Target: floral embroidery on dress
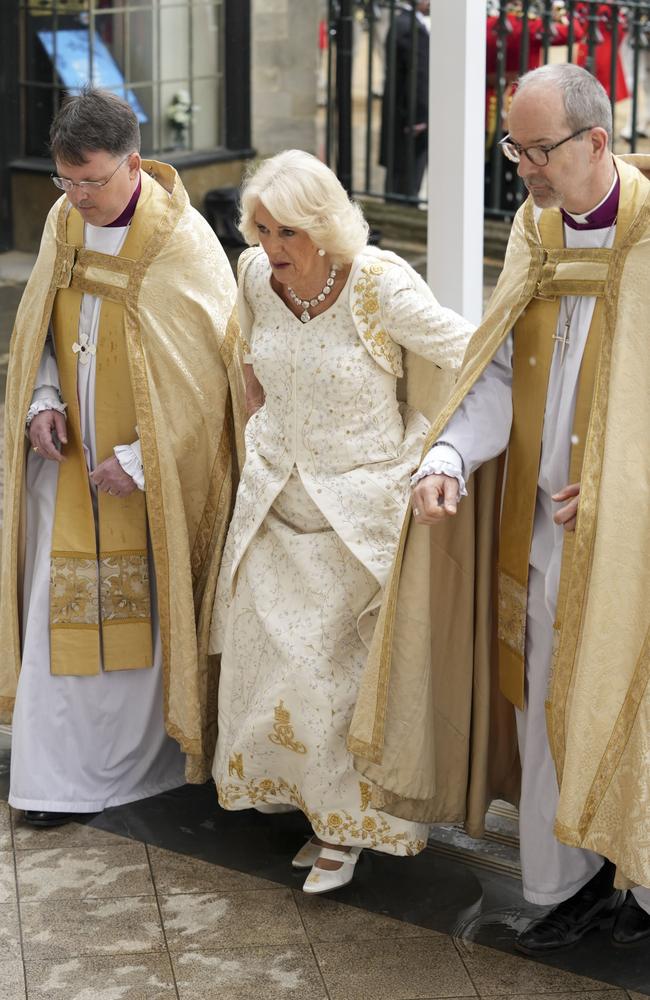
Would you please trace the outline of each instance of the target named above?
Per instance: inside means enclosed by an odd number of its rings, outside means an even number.
[[[365,782],[359,782],[360,793],[361,801],[360,808],[362,812],[365,812],[371,803],[372,791],[371,785]]]
[[[362,266],[360,276],[354,286],[353,314],[358,320],[359,331],[372,356],[384,359],[394,376],[401,377],[403,373],[400,347],[392,339],[381,323],[379,288],[376,277],[384,273],[384,266],[376,263]]]
[[[406,830],[392,833],[390,819],[379,812],[374,816],[364,816],[360,824],[348,811],[330,812],[325,817],[309,809],[297,786],[280,777],[276,780],[266,779],[256,782],[251,780],[241,786],[234,784],[218,784],[217,789],[220,804],[227,809],[242,808],[241,798],[248,799],[248,804],[255,806],[258,802],[269,803],[269,796],[284,802],[291,802],[303,812],[317,835],[334,843],[349,844],[351,840],[360,840],[366,847],[377,848],[390,846],[402,848],[405,855],[414,856],[426,847],[425,841],[411,838]]]
[[[228,772],[229,776],[235,775],[240,781],[244,780],[243,753],[239,753],[231,756],[228,763]]]
[[[268,739],[273,743],[284,747],[300,754],[306,754],[307,750],[306,746],[299,741],[295,740],[293,727],[290,720],[290,714],[281,700],[274,710],[275,721],[273,727],[273,733],[269,734]]]

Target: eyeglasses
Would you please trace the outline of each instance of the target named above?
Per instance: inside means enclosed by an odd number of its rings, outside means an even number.
[[[546,166],[549,161],[549,153],[560,146],[586,132],[590,131],[595,126],[588,126],[580,129],[558,142],[548,146],[532,146],[525,148],[514,142],[508,134],[498,142],[505,156],[513,162],[519,163],[523,153],[533,165],[540,167]]]
[[[66,192],[71,191],[74,187],[78,187],[81,191],[90,190],[97,190],[107,185],[120,167],[129,159],[131,153],[128,153],[120,162],[115,169],[107,179],[103,181],[84,180],[77,182],[70,179],[57,176],[52,174],[51,178],[56,187]]]

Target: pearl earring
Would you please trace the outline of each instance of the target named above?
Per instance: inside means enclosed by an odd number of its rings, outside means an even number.
[[[325,255],[325,250],[321,248],[318,249],[318,254],[320,257],[324,257]]]

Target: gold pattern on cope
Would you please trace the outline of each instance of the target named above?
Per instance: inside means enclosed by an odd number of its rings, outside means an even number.
[[[366,811],[371,803],[372,789],[371,785],[365,782],[359,782],[361,804],[359,805],[362,812]]]
[[[97,564],[94,558],[82,558],[53,556],[50,561],[50,601],[51,623],[59,626],[74,625],[97,625],[99,620],[99,603],[97,581]]]
[[[102,614],[103,620],[149,620],[151,612],[148,559],[146,553],[104,555],[100,560],[100,587]]]
[[[306,746],[295,739],[293,727],[291,724],[289,711],[285,708],[284,704],[281,700],[274,710],[274,715],[275,721],[273,727],[273,732],[268,737],[271,742],[300,754],[306,754],[307,750]]]
[[[382,275],[385,269],[382,264],[374,263],[362,266],[360,276],[353,289],[354,293],[357,297],[354,313],[358,323],[361,335],[368,345],[371,354],[383,357],[396,377],[401,377],[403,373],[401,351],[399,345],[395,343],[384,328],[381,320],[379,286],[376,277]]]

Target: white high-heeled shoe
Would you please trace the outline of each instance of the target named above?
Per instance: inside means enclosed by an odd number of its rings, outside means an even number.
[[[318,867],[314,864],[303,886],[303,891],[308,894],[318,894],[328,892],[342,887],[350,883],[353,877],[355,865],[362,850],[362,847],[351,847],[347,852],[343,852],[328,848],[320,848],[319,858],[341,862],[340,868],[333,870],[327,870]]]
[[[322,849],[322,845],[315,843],[312,836],[296,854],[291,862],[293,867],[299,869],[311,868],[318,858]]]

